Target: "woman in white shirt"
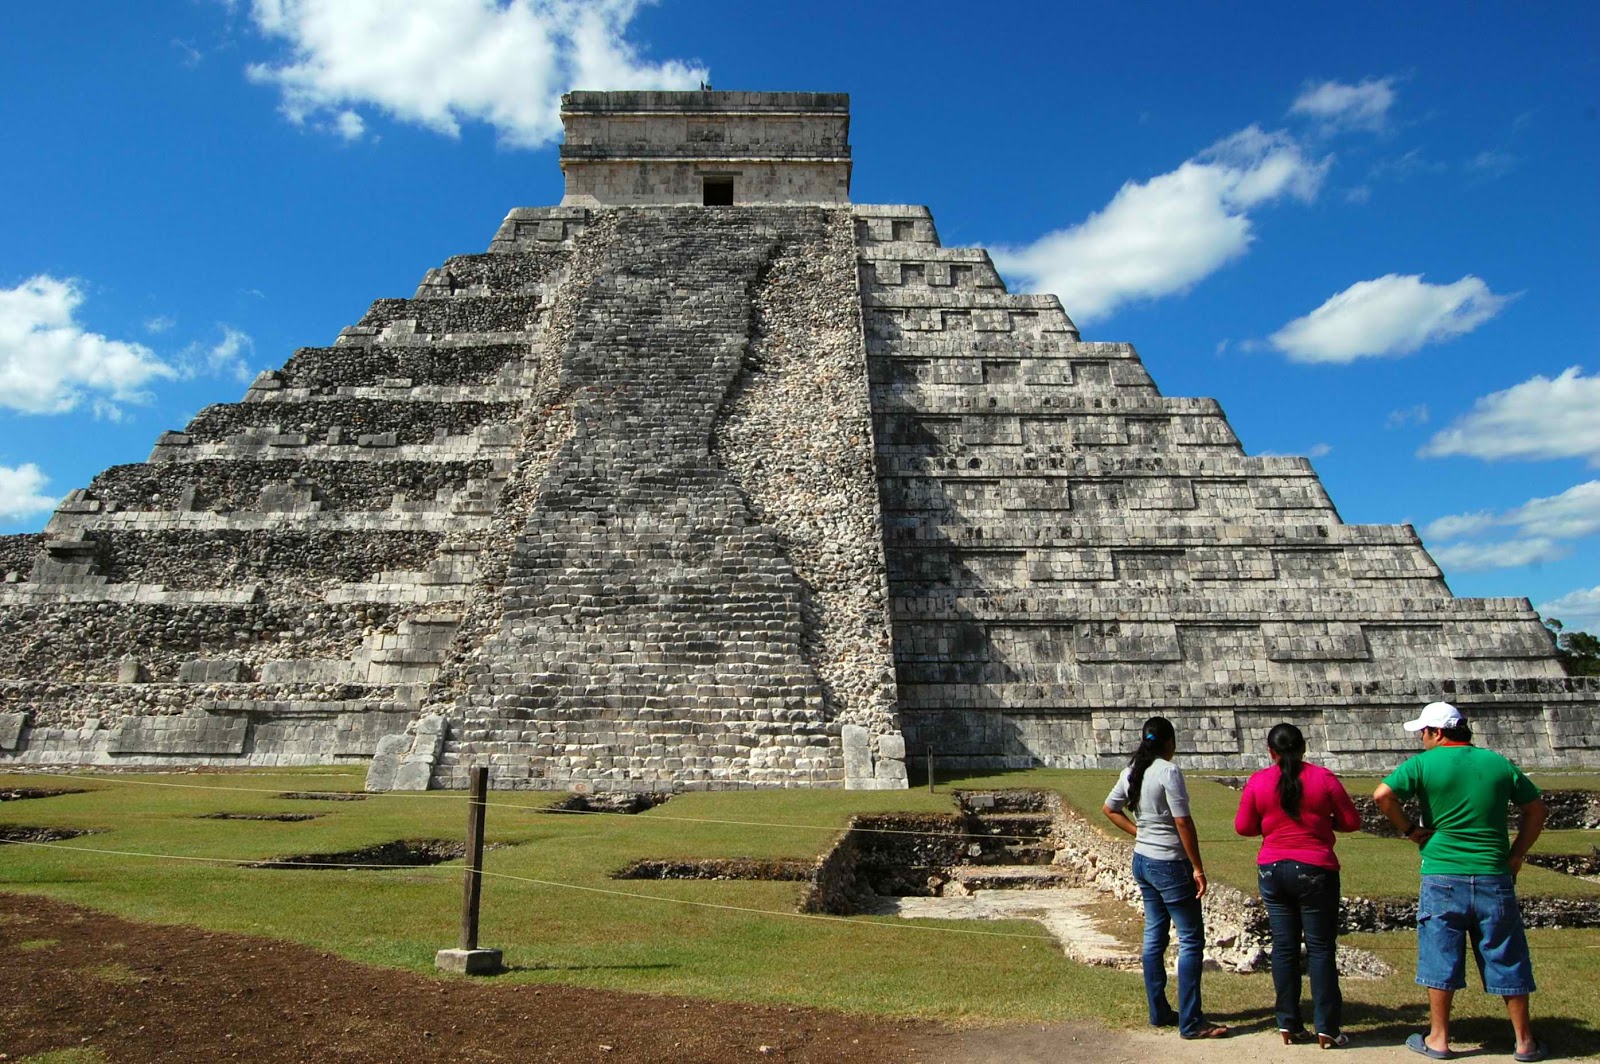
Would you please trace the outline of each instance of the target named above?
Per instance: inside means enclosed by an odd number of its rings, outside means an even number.
[[[1173,762],[1177,743],[1172,723],[1164,717],[1151,717],[1142,727],[1140,743],[1103,805],[1103,812],[1118,828],[1135,837],[1132,871],[1143,897],[1145,921],[1142,960],[1150,1023],[1154,1026],[1176,1026],[1184,1039],[1225,1037],[1230,1029],[1204,1020],[1200,985],[1205,938],[1200,900],[1208,887],[1183,775]],[[1176,925],[1178,941],[1178,1008],[1175,1012],[1167,1001],[1165,957],[1170,928]]]

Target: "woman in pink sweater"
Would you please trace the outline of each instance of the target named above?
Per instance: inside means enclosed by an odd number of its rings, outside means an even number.
[[[1275,988],[1277,1025],[1286,1045],[1308,1041],[1300,1006],[1301,969],[1300,946],[1303,935],[1306,949],[1317,1041],[1324,1050],[1349,1043],[1341,1028],[1342,998],[1338,982],[1336,951],[1340,898],[1339,863],[1334,853],[1334,831],[1355,831],[1361,821],[1344,787],[1332,772],[1304,761],[1306,745],[1301,731],[1292,724],[1282,723],[1272,729],[1266,742],[1274,764],[1252,775],[1244,788],[1234,827],[1239,835],[1264,837],[1258,858],[1259,890],[1268,914],[1272,937],[1271,968]]]

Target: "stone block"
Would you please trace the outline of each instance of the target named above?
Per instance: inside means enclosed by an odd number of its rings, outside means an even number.
[[[452,948],[440,950],[436,953],[436,969],[443,972],[467,975],[493,975],[503,970],[503,955],[501,950],[491,949],[460,949]]]
[[[0,713],[0,750],[7,751],[15,751],[19,749],[22,733],[28,719],[28,713]]]

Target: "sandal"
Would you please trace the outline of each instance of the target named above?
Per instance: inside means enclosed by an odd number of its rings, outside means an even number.
[[[1546,1059],[1550,1053],[1549,1047],[1543,1042],[1535,1040],[1534,1048],[1526,1053],[1514,1052],[1513,1059],[1524,1064],[1529,1064]]]
[[[1303,1028],[1296,1029],[1278,1028],[1279,1033],[1285,1045],[1307,1044],[1311,1039],[1310,1033]]]
[[[1405,1046],[1412,1051],[1434,1059],[1445,1060],[1455,1059],[1456,1054],[1450,1050],[1436,1050],[1428,1046],[1423,1033],[1413,1033],[1406,1039]]]
[[[1318,1032],[1316,1037],[1319,1047],[1323,1050],[1347,1047],[1351,1042],[1347,1034],[1329,1035]]]

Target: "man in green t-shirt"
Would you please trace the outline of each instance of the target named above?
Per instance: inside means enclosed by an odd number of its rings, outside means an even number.
[[[1375,789],[1375,802],[1401,834],[1421,849],[1422,861],[1418,913],[1418,984],[1428,987],[1431,1030],[1408,1037],[1407,1048],[1434,1059],[1450,1059],[1449,1020],[1454,993],[1465,986],[1465,949],[1470,941],[1486,992],[1504,996],[1515,1034],[1515,1061],[1542,1061],[1550,1051],[1532,1035],[1528,996],[1535,988],[1524,926],[1513,882],[1548,815],[1539,790],[1509,759],[1473,745],[1465,716],[1450,703],[1436,702],[1425,706],[1417,719],[1403,724],[1408,732],[1420,732],[1424,751],[1401,764]],[[1508,835],[1508,802],[1522,809],[1522,824],[1513,842]],[[1421,822],[1412,822],[1402,808],[1401,800],[1415,798],[1423,811]]]

